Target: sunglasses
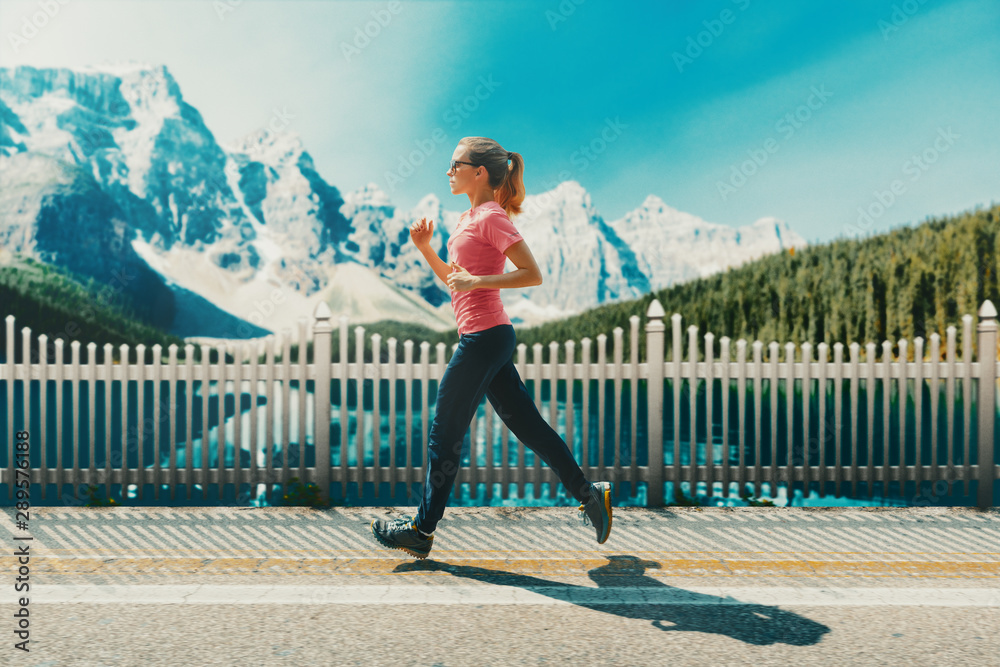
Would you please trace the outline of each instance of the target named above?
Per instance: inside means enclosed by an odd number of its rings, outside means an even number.
[[[449,171],[455,171],[458,164],[467,164],[476,167],[481,166],[470,162],[461,161],[455,160],[450,160],[450,167]]]

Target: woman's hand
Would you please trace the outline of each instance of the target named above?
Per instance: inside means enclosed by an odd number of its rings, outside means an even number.
[[[421,220],[413,223],[410,229],[410,237],[415,246],[419,248],[430,244],[433,232],[433,221],[428,222],[426,218],[422,218]]]
[[[448,285],[452,291],[469,291],[477,288],[479,277],[472,275],[454,262],[450,262],[450,266],[452,271],[449,275],[448,280]]]

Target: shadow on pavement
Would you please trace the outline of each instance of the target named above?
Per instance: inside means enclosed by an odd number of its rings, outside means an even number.
[[[589,571],[589,577],[601,588],[629,586],[668,589],[683,591],[683,598],[691,603],[663,604],[636,604],[592,603],[574,601],[568,593],[576,589],[590,589],[586,587],[495,570],[428,560],[400,565],[395,572],[418,571],[439,571],[487,583],[524,588],[581,606],[627,618],[651,620],[653,626],[665,631],[693,631],[723,635],[754,645],[782,643],[798,646],[806,646],[818,643],[830,628],[820,623],[777,607],[752,603],[734,604],[733,598],[722,598],[668,586],[644,574],[647,568],[659,568],[658,563],[627,555],[609,556],[608,564]],[[568,595],[562,595],[552,589],[564,589]]]

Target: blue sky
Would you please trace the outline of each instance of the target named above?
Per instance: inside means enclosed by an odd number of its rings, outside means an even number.
[[[807,3],[788,0],[716,0],[701,3],[581,0],[379,2],[70,0],[16,51],[11,40],[39,10],[38,2],[5,1],[0,7],[0,65],[74,66],[132,60],[166,65],[221,143],[266,125],[279,113],[291,116],[287,129],[298,132],[323,177],[345,193],[372,181],[388,192],[394,204],[408,209],[427,193],[436,193],[450,210],[465,210],[469,199],[450,195],[444,169],[457,140],[466,135],[490,136],[525,157],[527,192],[539,193],[568,178],[581,182],[606,220],[617,219],[653,193],[673,207],[722,224],[740,227],[766,215],[781,218],[812,243],[879,232],[1000,200],[1000,4],[992,0],[880,0]],[[366,27],[373,36],[352,54],[343,51]]]

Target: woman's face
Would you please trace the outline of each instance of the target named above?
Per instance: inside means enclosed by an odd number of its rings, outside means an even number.
[[[474,181],[475,175],[479,168],[465,163],[470,162],[468,153],[469,149],[463,145],[458,145],[454,151],[451,159],[463,162],[456,165],[455,169],[447,172],[448,177],[452,194],[460,194],[468,192]]]

